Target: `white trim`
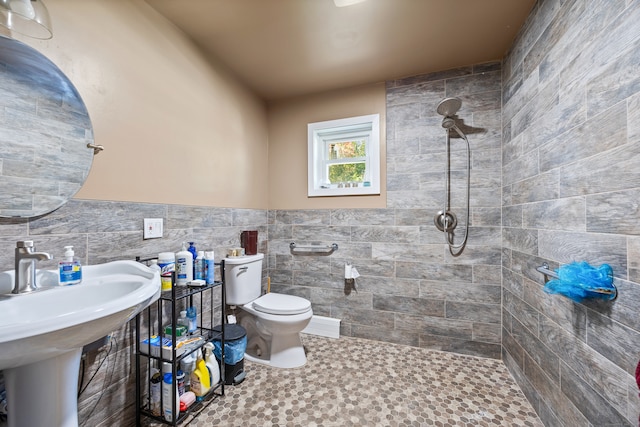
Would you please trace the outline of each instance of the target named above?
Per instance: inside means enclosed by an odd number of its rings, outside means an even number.
[[[380,194],[380,121],[379,114],[367,115],[308,124],[308,196],[311,197]],[[364,132],[368,135],[367,148],[367,154],[366,159],[368,180],[367,185],[360,183],[358,187],[337,188],[334,184],[321,189],[318,184],[324,181],[323,174],[320,165],[324,165],[325,135],[330,134],[345,135],[349,133],[358,132]]]
[[[331,318],[317,315],[313,315],[309,324],[302,332],[308,334],[333,338],[340,338],[340,319]]]

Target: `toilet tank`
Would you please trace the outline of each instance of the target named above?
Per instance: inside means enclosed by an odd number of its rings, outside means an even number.
[[[225,258],[225,271],[226,303],[229,305],[244,305],[260,297],[262,292],[262,266],[264,254],[260,253],[254,255],[235,257],[229,257]]]

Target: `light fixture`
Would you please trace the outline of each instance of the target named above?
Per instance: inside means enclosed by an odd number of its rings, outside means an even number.
[[[52,28],[49,13],[42,0],[0,0],[0,24],[12,31],[23,35],[39,39],[50,39],[52,36]]]
[[[360,3],[365,1],[367,0],[333,0],[336,7],[344,7],[349,6]]]

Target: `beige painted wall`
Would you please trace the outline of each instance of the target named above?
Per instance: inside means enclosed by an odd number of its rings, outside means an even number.
[[[318,209],[341,208],[367,208],[386,207],[386,170],[385,87],[383,83],[373,85],[363,86],[315,95],[285,100],[271,103],[268,108],[269,142],[269,209]],[[307,123],[371,114],[380,113],[381,133],[381,195],[372,196],[324,197],[308,198],[307,193]]]
[[[15,35],[13,36],[42,52],[65,72],[83,97],[92,119],[96,144],[104,145],[105,151],[96,156],[88,179],[76,197],[86,199],[268,209],[267,172],[268,144],[266,106],[221,66],[207,59],[172,25],[142,0],[46,0],[54,26],[54,38],[45,42]]]

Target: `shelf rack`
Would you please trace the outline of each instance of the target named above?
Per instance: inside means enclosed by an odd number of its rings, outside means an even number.
[[[180,361],[189,355],[200,351],[206,342],[214,340],[221,340],[221,356],[224,361],[225,323],[225,293],[224,260],[214,264],[220,267],[221,280],[205,286],[191,286],[179,287],[175,285],[175,272],[172,276],[172,291],[164,291],[156,302],[152,304],[136,316],[135,356],[136,366],[136,425],[141,426],[143,416],[157,422],[174,426],[183,424],[187,425],[214,400],[224,395],[224,364],[220,363],[220,382],[211,388],[201,401],[194,402],[185,412],[181,411],[177,417],[174,415],[172,420],[166,420],[163,415],[163,393],[160,391],[160,415],[152,412],[151,392],[152,365],[162,373],[164,363],[170,363],[173,378],[177,377]],[[195,347],[189,348],[178,356],[176,348],[177,341],[176,328],[179,310],[176,306],[184,300],[191,306],[199,299],[200,311],[198,325],[194,336],[202,336],[204,340]],[[152,354],[151,344],[143,344],[144,339],[155,335],[164,337],[164,326],[168,324],[172,325],[171,342],[171,356],[166,358],[161,345],[157,354]],[[221,332],[214,331],[214,293],[218,289],[221,293],[220,322]],[[207,291],[209,291],[209,314],[207,324],[202,309]],[[176,387],[172,387],[172,413],[177,414],[176,401]],[[146,262],[155,258],[140,259],[138,256],[137,261]]]

